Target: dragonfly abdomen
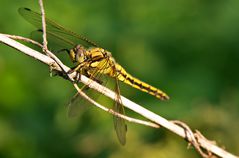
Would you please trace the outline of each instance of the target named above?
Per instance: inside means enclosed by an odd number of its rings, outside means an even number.
[[[167,94],[160,90],[134,77],[126,72],[124,68],[117,64],[116,66],[117,72],[117,78],[121,81],[133,87],[142,91],[150,94],[162,100],[168,100],[169,98],[169,96]]]

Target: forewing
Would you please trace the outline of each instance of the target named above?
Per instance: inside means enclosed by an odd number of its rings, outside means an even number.
[[[46,17],[46,22],[47,34],[52,33],[50,34],[56,35],[64,39],[66,38],[67,39],[70,41],[72,41],[75,45],[77,44],[81,44],[87,47],[93,46],[98,47],[98,46],[95,42],[91,41],[83,36],[77,34],[67,29],[66,29],[53,21],[47,18]],[[41,30],[42,28],[42,21],[41,14],[38,13],[31,10],[32,9],[24,8],[19,8],[19,10],[18,11],[21,16],[30,23],[34,25],[36,27]]]
[[[47,32],[47,37],[48,45],[51,51],[58,52],[59,52],[66,49],[68,50],[74,47],[75,45],[76,44],[72,41],[68,39],[62,37],[58,35],[51,32]],[[42,43],[42,30],[38,30],[31,32],[31,38],[41,43]]]

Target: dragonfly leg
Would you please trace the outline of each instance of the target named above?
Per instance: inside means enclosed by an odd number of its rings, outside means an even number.
[[[84,61],[83,63],[80,64],[75,66],[76,67],[70,68],[72,69],[67,72],[69,74],[70,74],[74,72],[81,72],[78,70],[81,70],[85,65]]]
[[[88,75],[86,74],[89,74],[85,72],[83,68],[84,68],[86,63],[84,62],[81,63],[71,68],[67,73],[68,74],[73,74],[71,73],[76,72],[76,77],[75,78],[76,82],[79,82],[80,78],[80,74]]]
[[[76,76],[75,79],[77,83],[79,82],[81,78],[80,79],[81,75],[79,72],[76,72]]]

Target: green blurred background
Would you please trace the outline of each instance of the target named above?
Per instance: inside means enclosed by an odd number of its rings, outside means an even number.
[[[146,94],[121,84],[123,95],[168,119],[177,119],[185,122],[193,129],[198,129],[209,139],[217,141],[218,145],[239,156],[239,75],[238,71],[239,65],[239,1],[233,0],[222,1],[190,0],[169,1],[157,0],[134,0],[130,1],[124,0],[80,0],[70,0],[66,1],[45,1],[46,15],[66,27],[95,41],[105,48],[111,51],[116,60],[133,75],[167,92],[171,97],[170,101],[162,102]],[[39,158],[66,157],[106,157],[115,158],[126,157],[151,158],[158,157],[163,158],[178,157],[200,157],[193,149],[187,149],[187,143],[182,139],[164,129],[157,130],[139,125],[128,123],[127,143],[124,147],[119,144],[113,129],[112,116],[92,106],[79,117],[71,119],[67,117],[65,105],[75,92],[72,85],[59,77],[50,77],[48,67],[0,43],[0,157],[7,158],[26,158],[35,157]],[[28,0],[18,1],[0,0],[0,32],[28,37],[30,32],[35,28],[24,20],[17,12],[18,7],[27,7],[39,11],[38,3]],[[127,110],[127,114],[136,117],[140,117],[131,111]]]

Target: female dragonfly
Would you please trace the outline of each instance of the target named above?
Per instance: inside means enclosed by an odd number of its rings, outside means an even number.
[[[126,71],[122,66],[118,64],[112,56],[110,52],[100,47],[95,43],[82,36],[75,33],[61,26],[49,19],[46,19],[47,35],[54,37],[57,41],[62,42],[68,45],[67,51],[73,63],[76,63],[76,66],[71,70],[81,73],[98,82],[101,82],[101,76],[104,75],[108,76],[114,79],[116,87],[115,91],[118,96],[120,95],[119,82],[120,81],[129,85],[137,89],[147,93],[154,96],[159,99],[164,100],[169,99],[168,95],[160,90],[146,83],[139,80],[128,73]],[[21,16],[36,27],[41,30],[42,26],[41,19],[41,14],[33,11],[27,8],[19,8],[19,12]],[[126,127],[125,120],[119,117],[114,116],[114,125],[117,136],[121,144],[124,145],[126,142]],[[119,100],[115,102],[113,109],[117,112],[124,115],[124,109]],[[85,85],[82,89],[86,90]]]

